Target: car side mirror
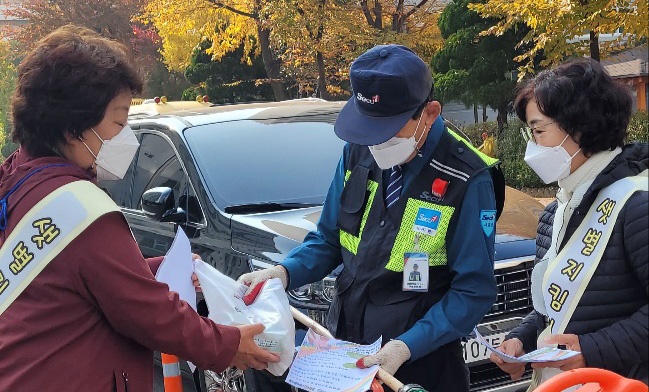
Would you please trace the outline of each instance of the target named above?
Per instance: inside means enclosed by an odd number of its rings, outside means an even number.
[[[164,213],[159,222],[185,223],[187,220],[187,213],[182,208],[178,207],[179,208],[169,210]]]
[[[144,212],[149,218],[158,221],[160,221],[164,215],[170,211],[175,212],[174,206],[175,202],[174,193],[172,189],[167,187],[157,187],[148,190],[141,196],[141,205]]]

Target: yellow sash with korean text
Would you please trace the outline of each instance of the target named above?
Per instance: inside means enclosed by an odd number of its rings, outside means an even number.
[[[646,170],[636,176],[625,178],[617,181],[600,191],[581,224],[560,253],[549,263],[543,279],[542,287],[545,305],[550,325],[540,334],[538,341],[540,345],[544,338],[552,335],[563,334],[585,290],[600,262],[609,240],[619,213],[629,198],[637,191],[647,191],[649,183],[649,171]],[[531,391],[546,379],[546,375],[535,369],[531,386],[527,391]],[[544,370],[550,376],[559,371],[549,368]]]
[[[91,182],[85,181],[76,181],[58,188],[35,205],[18,223],[0,249],[0,318],[4,312],[33,280],[65,247],[98,218],[110,212],[119,211],[119,208],[108,195]]]

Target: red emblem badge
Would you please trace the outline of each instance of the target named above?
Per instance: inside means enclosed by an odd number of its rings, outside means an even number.
[[[447,190],[449,183],[449,181],[443,180],[439,178],[438,178],[433,181],[432,186],[432,192],[434,196],[439,198],[443,198]]]

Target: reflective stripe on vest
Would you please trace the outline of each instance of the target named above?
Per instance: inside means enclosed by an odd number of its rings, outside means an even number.
[[[98,218],[109,212],[119,211],[119,207],[102,191],[95,185],[87,181],[76,181],[58,188],[30,209],[15,227],[0,249],[0,316],[35,278],[65,247]]]
[[[339,230],[340,245],[356,256],[366,222],[378,188],[378,183],[368,179],[367,185],[367,189],[370,193],[363,215],[358,236],[355,236],[342,230]],[[351,171],[347,170],[345,177],[345,183],[349,178]]]
[[[455,209],[454,207],[440,205],[420,200],[409,198],[402,218],[400,227],[393,246],[389,260],[385,268],[391,271],[398,272],[402,272],[404,268],[404,254],[413,250],[416,235],[419,235],[418,242],[420,251],[428,253],[429,259],[429,266],[439,266],[447,264],[446,245],[446,234]],[[440,221],[435,235],[418,234],[413,229],[420,208],[430,209],[442,212],[441,213]]]

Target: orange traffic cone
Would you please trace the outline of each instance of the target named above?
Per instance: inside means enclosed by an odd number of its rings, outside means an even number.
[[[178,356],[161,353],[161,357],[162,363],[164,384],[165,392],[183,392],[182,378],[180,370],[180,361]]]
[[[649,391],[649,387],[643,383],[637,380],[625,378],[616,373],[607,370],[595,368],[581,368],[564,372],[551,378],[535,389],[535,392],[559,392],[571,387],[582,384],[584,385],[576,390],[579,392],[645,392]]]

